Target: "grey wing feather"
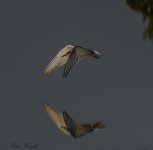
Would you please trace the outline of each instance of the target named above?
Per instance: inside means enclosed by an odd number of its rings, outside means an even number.
[[[76,46],[71,53],[67,62],[64,69],[63,77],[66,77],[71,70],[75,64],[76,64],[84,58],[93,54],[93,52],[94,51],[90,50],[80,47],[78,47]]]
[[[70,117],[66,111],[63,111],[63,116],[67,127],[72,136],[76,138],[83,136],[88,133],[93,131],[93,129],[91,125],[89,124],[81,124],[75,121]]]
[[[74,136],[77,129],[77,123],[70,117],[66,111],[63,111],[63,117],[67,127],[72,136]]]

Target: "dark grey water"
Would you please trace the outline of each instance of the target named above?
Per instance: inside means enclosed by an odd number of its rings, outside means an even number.
[[[38,147],[34,149],[75,149],[79,150],[86,149],[125,150],[153,150],[153,140],[153,64],[153,5],[151,0],[105,0],[101,1],[83,0],[67,0],[63,1],[55,0],[28,0],[24,1],[16,0],[14,1],[9,0],[5,1],[0,1],[0,64],[1,71],[0,78],[0,143],[1,149],[11,146],[11,142],[20,143],[24,143],[28,141],[38,143]],[[59,69],[48,77],[43,76],[43,71],[50,60],[59,50],[67,44],[74,44],[79,45],[97,50],[109,57],[98,61],[91,59],[85,60],[75,67],[67,78],[63,80],[62,75],[63,69]],[[81,121],[93,122],[100,120],[106,123],[107,129],[88,135],[77,140],[65,135],[59,131],[46,114],[42,106],[44,100],[48,102],[60,110],[67,110],[76,120]]]

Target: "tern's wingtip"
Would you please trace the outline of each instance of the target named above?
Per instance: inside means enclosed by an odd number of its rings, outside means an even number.
[[[49,72],[46,68],[43,73],[44,73],[45,77],[46,76],[50,73]]]
[[[44,101],[43,100],[42,105],[45,107],[49,105],[48,102]]]

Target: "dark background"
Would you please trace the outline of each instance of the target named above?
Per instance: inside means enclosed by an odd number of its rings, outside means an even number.
[[[70,149],[94,149],[96,148],[109,150],[118,149],[153,149],[153,68],[153,39],[148,39],[144,40],[143,35],[147,22],[143,22],[143,17],[141,13],[133,10],[127,5],[127,1],[111,0],[41,0],[2,0],[0,3],[0,92],[0,146],[4,148],[11,146],[12,142],[19,143],[30,142],[39,143],[37,149],[55,149],[53,150],[61,149],[65,150]],[[78,45],[96,50],[109,57],[100,60],[88,59],[75,66],[66,79],[62,79],[63,68],[60,69],[46,77],[43,73],[46,66],[54,55],[67,44]],[[59,110],[67,110],[71,115],[75,119],[82,122],[94,122],[100,120],[107,125],[106,129],[91,134],[76,140],[69,136],[64,135],[54,124],[49,118],[42,106],[42,101],[46,101]]]

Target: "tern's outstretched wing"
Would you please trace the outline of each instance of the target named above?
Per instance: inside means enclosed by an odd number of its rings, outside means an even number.
[[[63,66],[63,65],[67,63],[69,57],[72,50],[74,46],[68,45],[66,46],[60,51],[59,52],[51,61],[47,66],[45,69],[44,73],[47,75],[48,74]]]
[[[66,77],[75,64],[76,64],[82,59],[88,56],[92,56],[94,53],[94,51],[81,47],[77,46],[75,46],[69,57],[69,58],[65,66],[64,70],[63,77]]]
[[[61,131],[68,135],[70,135],[70,134],[67,129],[66,131],[67,128],[63,117],[63,114],[60,112],[56,111],[53,107],[48,104],[49,103],[44,102],[43,105],[46,111],[50,117]]]
[[[75,137],[75,133],[77,129],[77,124],[69,115],[66,111],[63,111],[63,116],[65,123],[67,127],[67,128],[73,137],[74,135]]]
[[[63,111],[63,114],[64,120],[69,131],[74,138],[78,138],[88,133],[93,131],[94,130],[92,126],[93,125],[87,124],[81,124],[73,120],[70,116],[66,111]]]

